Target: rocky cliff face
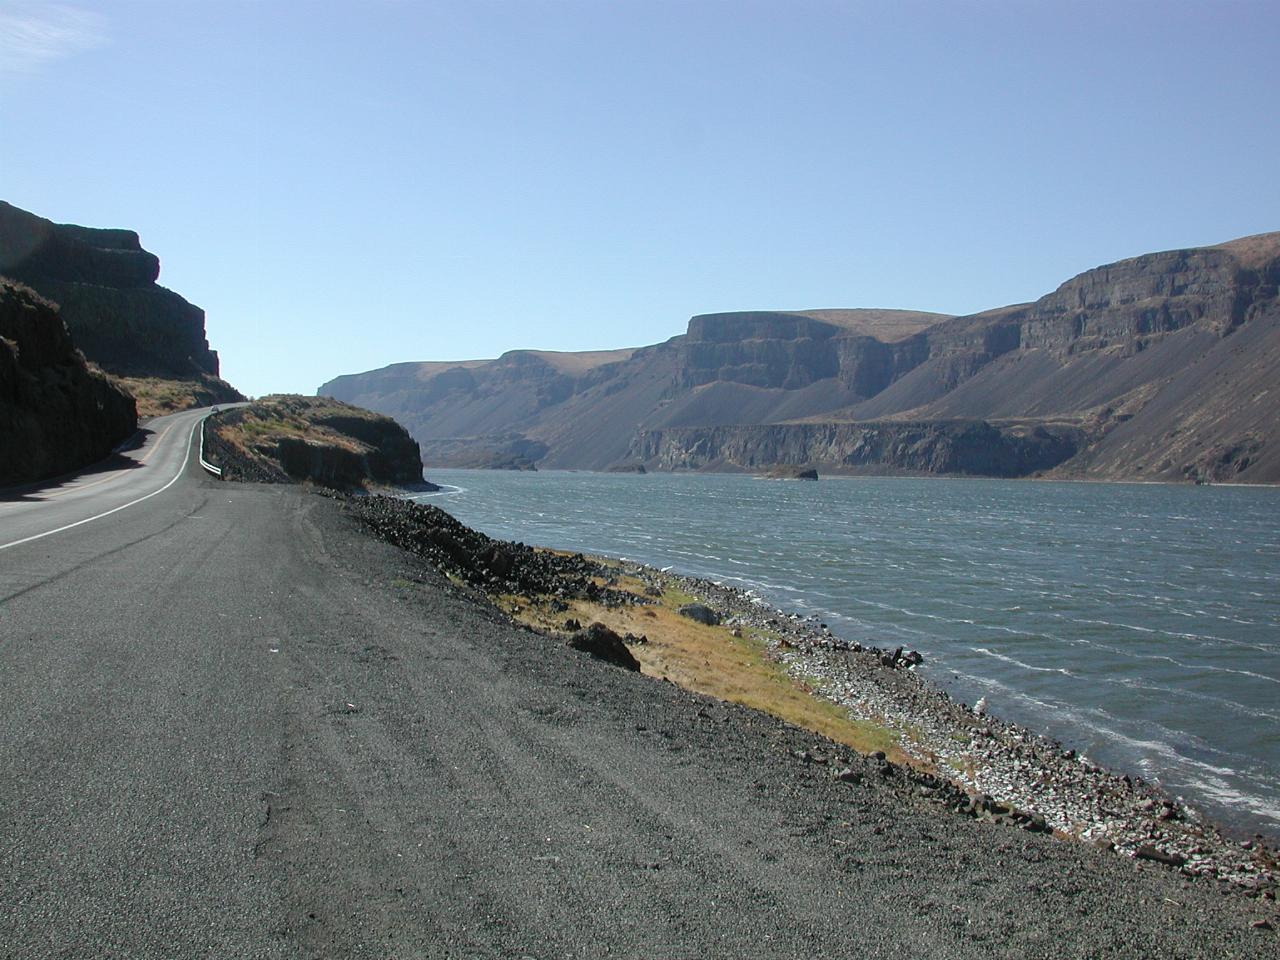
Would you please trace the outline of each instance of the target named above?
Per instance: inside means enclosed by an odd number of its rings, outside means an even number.
[[[678,388],[689,389],[717,381],[738,383],[767,388],[795,389],[837,376],[840,359],[830,343],[840,330],[833,325],[798,314],[757,312],[695,316],[690,320],[687,333],[678,344],[680,374],[677,380]]]
[[[745,384],[761,388],[791,391],[836,380],[853,396],[870,397],[929,357],[925,335],[890,338],[878,330],[874,336],[857,323],[858,311],[842,311],[844,324],[819,318],[836,311],[818,312],[818,317],[809,313],[747,312],[693,316],[685,335],[673,341],[678,357],[677,390],[687,390],[718,382]],[[912,320],[906,328],[924,330],[947,317],[900,311]],[[893,311],[868,311],[879,315]]]
[[[1087,272],[1067,282],[1032,306],[1022,324],[1022,346],[1060,348],[1070,343],[1099,349],[1117,341],[1173,332],[1198,323],[1221,335],[1244,322],[1251,304],[1275,296],[1274,260],[1260,272],[1241,262],[1227,247],[1166,252],[1134,258]]]
[[[312,482],[342,490],[392,486],[439,489],[423,481],[419,446],[395,420],[341,402],[325,399],[283,395],[266,397],[247,406],[226,410],[210,418],[205,433],[206,457],[222,469],[225,480],[278,483]]]
[[[540,467],[605,469],[624,457],[637,428],[775,421],[808,416],[857,402],[887,379],[920,348],[902,338],[942,319],[937,315],[898,311],[854,311],[724,313],[692,319],[689,334],[647,348],[586,354],[513,351],[495,360],[460,363],[399,364],[366,374],[343,376],[323,385],[318,392],[385,412],[405,424],[421,443],[426,462],[443,466],[527,466],[530,459]]]
[[[333,381],[320,389],[397,414],[423,443],[429,462],[476,465],[475,450],[537,450],[537,465],[602,469],[644,453],[648,466],[707,468],[790,463],[814,442],[811,463],[842,463],[849,469],[960,472],[1050,471],[1061,476],[1280,482],[1280,396],[1269,386],[1280,363],[1280,234],[1267,234],[1206,248],[1151,254],[1086,271],[1037,301],[959,317],[880,311],[753,312],[694,316],[685,335],[584,369],[562,355],[553,373],[507,358],[461,365],[404,365]],[[818,423],[825,423],[852,448],[823,448]],[[960,455],[983,441],[992,445],[989,457]],[[930,424],[927,456],[920,453],[922,424]],[[874,463],[851,449],[880,450]],[[885,442],[870,443],[868,429]]]
[[[103,458],[138,428],[134,400],[102,374],[89,368],[81,354],[76,350],[55,306],[29,289],[0,278],[0,486],[29,482],[65,473]]]
[[[843,473],[869,473],[950,474],[1002,477],[1020,477],[1054,468],[1075,454],[1084,435],[1070,425],[1012,424],[995,425],[984,422],[926,422],[884,421],[758,425],[642,431],[635,439],[629,452],[630,459],[666,470],[733,469],[752,471],[779,466],[808,467]]]
[[[61,307],[61,315],[77,345],[89,359],[111,373],[128,376],[157,376],[177,379],[218,375],[218,358],[205,339],[204,312],[155,282],[159,274],[159,258],[141,248],[137,233],[125,230],[109,230],[55,224],[0,200],[0,274],[21,281]]]

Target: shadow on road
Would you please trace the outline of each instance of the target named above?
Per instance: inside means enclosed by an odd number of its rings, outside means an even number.
[[[138,469],[144,465],[129,452],[142,449],[154,432],[147,428],[140,428],[133,437],[126,441],[105,459],[76,471],[26,484],[0,488],[0,502],[43,502],[59,491],[66,488],[74,481],[91,480],[95,477],[125,470]]]

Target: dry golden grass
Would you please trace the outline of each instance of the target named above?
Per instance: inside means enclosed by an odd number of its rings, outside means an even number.
[[[144,419],[220,402],[231,402],[239,396],[229,385],[217,378],[210,376],[205,379],[182,380],[153,377],[135,377],[113,376],[113,378],[134,396],[137,402],[138,417]]]
[[[839,326],[849,331],[869,336],[886,343],[905,339],[946,319],[951,319],[951,315],[918,311],[891,309],[816,309],[792,312]]]
[[[139,418],[150,418],[199,406],[195,383],[155,378],[117,377],[116,379],[136,398]]]
[[[646,675],[672,681],[687,689],[763,711],[864,753],[880,750],[897,762],[908,762],[894,731],[873,722],[854,720],[843,709],[813,693],[767,656],[765,637],[748,629],[736,637],[728,627],[703,625],[680,615],[676,608],[697,598],[669,588],[658,603],[613,608],[582,600],[570,601],[568,610],[553,614],[541,598],[502,596],[494,600],[517,620],[542,630],[558,631],[569,617],[584,625],[598,621],[621,635],[647,636],[648,642],[629,647]],[[644,585],[633,578],[622,578],[615,587],[642,596]]]
[[[292,415],[260,416],[250,408],[239,423],[219,423],[216,428],[221,437],[243,450],[247,450],[255,446],[273,447],[276,441],[285,438],[300,439],[316,445],[341,448],[357,453],[367,452],[370,448],[357,439]]]
[[[592,351],[570,352],[534,350],[524,351],[539,358],[560,372],[575,375],[579,375],[604,364],[619,362],[630,358],[635,352],[635,348],[624,348],[606,351]]]
[[[1261,266],[1280,255],[1280,232],[1270,232],[1241,238],[1218,245],[1217,249],[1228,251],[1238,259],[1243,266],[1256,268]]]

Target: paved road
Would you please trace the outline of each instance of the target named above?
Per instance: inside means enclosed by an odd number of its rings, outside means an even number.
[[[176,483],[194,449],[198,449],[199,433],[195,428],[210,410],[200,408],[151,420],[111,458],[82,472],[42,484],[0,490],[0,551],[90,522],[95,517],[123,509],[154,496]]]
[[[781,724],[599,663],[478,609],[395,549],[360,536],[337,503],[296,489],[219,483],[203,473],[188,452],[197,412],[154,423],[155,437],[131,458],[144,464],[0,501],[0,957],[850,957],[1275,956],[1276,936],[1248,928],[1259,909],[1149,865],[1135,865],[1071,844],[938,814],[924,802],[904,801],[873,781],[846,785],[792,755],[813,739]]]

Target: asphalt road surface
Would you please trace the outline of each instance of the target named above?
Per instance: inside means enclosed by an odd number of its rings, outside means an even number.
[[[852,785],[794,757],[815,738],[768,718],[614,668],[502,621],[393,548],[364,537],[337,502],[292,488],[223,483],[203,474],[193,454],[199,411],[152,422],[149,440],[109,468],[42,489],[0,492],[0,957],[42,957],[894,957],[1277,956],[1276,932],[1249,926],[1275,909],[1166,870],[1010,828],[967,821],[885,788],[874,776]]]

